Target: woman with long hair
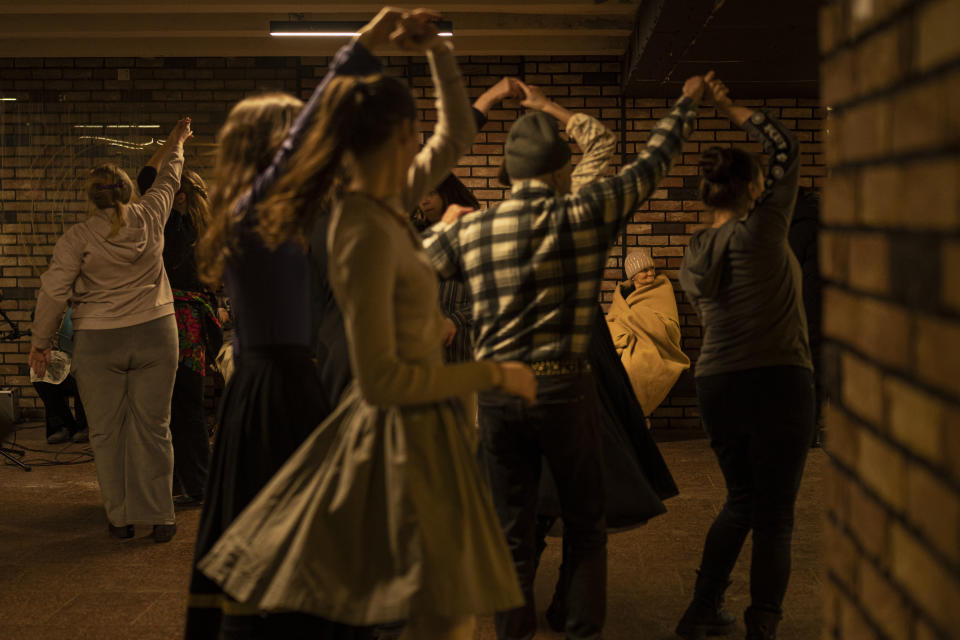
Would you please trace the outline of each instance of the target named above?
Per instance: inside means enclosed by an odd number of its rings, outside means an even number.
[[[714,214],[713,225],[693,235],[681,268],[680,281],[704,328],[703,346],[696,367],[696,387],[702,419],[727,484],[727,501],[707,534],[693,599],[678,625],[677,633],[686,639],[732,631],[734,618],[720,607],[730,575],[748,533],[752,531],[751,604],[745,615],[748,640],[774,639],[790,572],[790,555],[795,503],[814,426],[814,392],[813,369],[801,294],[801,269],[786,240],[798,190],[799,148],[795,135],[769,114],[732,103],[722,82],[712,81],[709,86],[719,112],[744,129],[770,156],[766,174],[757,158],[741,149],[710,147],[701,156],[700,198]]]
[[[179,121],[164,144],[160,174],[154,186],[134,203],[134,186],[126,172],[111,163],[94,168],[87,177],[86,192],[93,212],[85,221],[72,227],[58,240],[48,269],[43,275],[35,314],[29,363],[38,376],[42,376],[49,361],[51,343],[66,305],[71,305],[74,330],[73,370],[87,417],[97,473],[111,534],[119,538],[132,538],[135,524],[151,524],[156,542],[169,542],[176,530],[172,497],[173,455],[169,427],[171,398],[177,364],[177,337],[173,297],[163,263],[163,230],[179,187],[183,160],[183,143],[192,135],[189,117]]]
[[[290,164],[257,212],[278,234],[290,231],[327,197],[336,178],[343,184],[329,223],[330,281],[344,318],[355,381],[330,417],[314,432],[224,534],[199,567],[244,605],[265,610],[297,611],[359,626],[408,619],[407,638],[472,638],[475,615],[519,606],[522,597],[503,536],[468,442],[466,417],[459,396],[495,386],[531,402],[536,384],[531,370],[520,363],[471,362],[445,366],[442,361],[443,317],[437,303],[437,278],[407,214],[426,191],[440,182],[471,143],[475,134],[470,106],[451,50],[427,20],[431,14],[415,12],[408,20],[411,49],[426,52],[438,94],[440,117],[435,134],[419,153],[415,126],[416,109],[410,91],[401,81],[379,74],[358,78],[336,77],[326,87],[316,119]]]
[[[206,184],[200,175],[189,169],[183,169],[181,184],[164,230],[164,265],[172,289],[178,333],[179,358],[171,406],[170,428],[174,451],[174,504],[182,507],[197,506],[202,502],[207,478],[210,454],[209,439],[204,418],[204,382],[207,366],[222,344],[222,331],[219,318],[216,297],[211,289],[201,283],[196,264],[196,245],[199,237],[205,232],[209,219],[209,207]],[[159,150],[141,170],[136,179],[140,192],[145,193],[156,179],[160,165]]]

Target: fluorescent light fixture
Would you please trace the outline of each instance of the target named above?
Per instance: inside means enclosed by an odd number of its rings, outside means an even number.
[[[270,21],[270,35],[276,37],[350,37],[358,35],[360,29],[367,23],[346,21],[341,22],[323,21]],[[453,26],[451,21],[436,21],[435,24],[441,37],[453,37]]]
[[[80,129],[99,129],[103,128],[112,129],[159,129],[161,125],[157,124],[138,125],[124,124],[82,124],[78,125],[73,125],[73,128]]]
[[[99,143],[122,148],[129,150],[140,150],[145,149],[155,142],[152,138],[147,143],[138,143],[112,138],[101,136],[79,136],[79,140],[90,140]]]
[[[0,101],[8,102],[8,101],[12,102],[13,101],[17,101],[17,98],[13,97],[0,97]]]

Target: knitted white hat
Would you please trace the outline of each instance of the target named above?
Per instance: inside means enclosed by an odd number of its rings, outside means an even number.
[[[635,275],[644,270],[656,268],[649,249],[640,249],[630,253],[626,256],[624,266],[627,279],[632,279]]]

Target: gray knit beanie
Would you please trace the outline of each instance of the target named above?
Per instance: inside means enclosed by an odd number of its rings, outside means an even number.
[[[639,249],[628,254],[625,259],[624,266],[627,279],[633,279],[635,275],[644,270],[656,268],[649,249]]]
[[[514,123],[509,132],[505,147],[505,166],[508,176],[512,179],[523,179],[548,174],[561,168],[568,162],[571,156],[569,146],[559,135],[555,120],[542,112],[535,112],[523,116]]]

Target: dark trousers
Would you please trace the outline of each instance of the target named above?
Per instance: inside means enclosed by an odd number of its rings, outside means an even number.
[[[568,591],[567,639],[599,638],[604,622],[606,598],[606,531],[601,453],[596,416],[597,409],[595,383],[590,374],[539,377],[538,397],[535,406],[526,406],[521,400],[497,391],[482,392],[479,397],[480,455],[492,491],[493,501],[511,551],[526,602],[524,606],[495,616],[496,633],[500,640],[526,640],[533,637],[537,626],[533,589],[537,560],[537,508],[542,460],[546,460],[555,479],[564,523],[565,575]]]
[[[49,437],[60,430],[66,428],[71,436],[76,433],[87,428],[87,422],[75,379],[70,374],[61,384],[52,384],[44,382],[34,382],[33,385],[42,401],[45,409],[46,436]],[[76,416],[70,411],[69,400],[73,397]]]
[[[200,373],[193,370],[181,363],[177,369],[172,398],[170,428],[174,453],[174,471],[175,483],[183,493],[194,498],[203,499],[210,461],[210,443],[204,419],[203,406],[204,378]]]
[[[789,579],[795,503],[814,427],[815,403],[813,372],[799,367],[767,367],[697,378],[696,383],[701,415],[727,485],[727,501],[708,532],[700,570],[703,575],[724,582],[732,571],[748,532],[752,531],[751,586],[752,607],[779,614]]]

